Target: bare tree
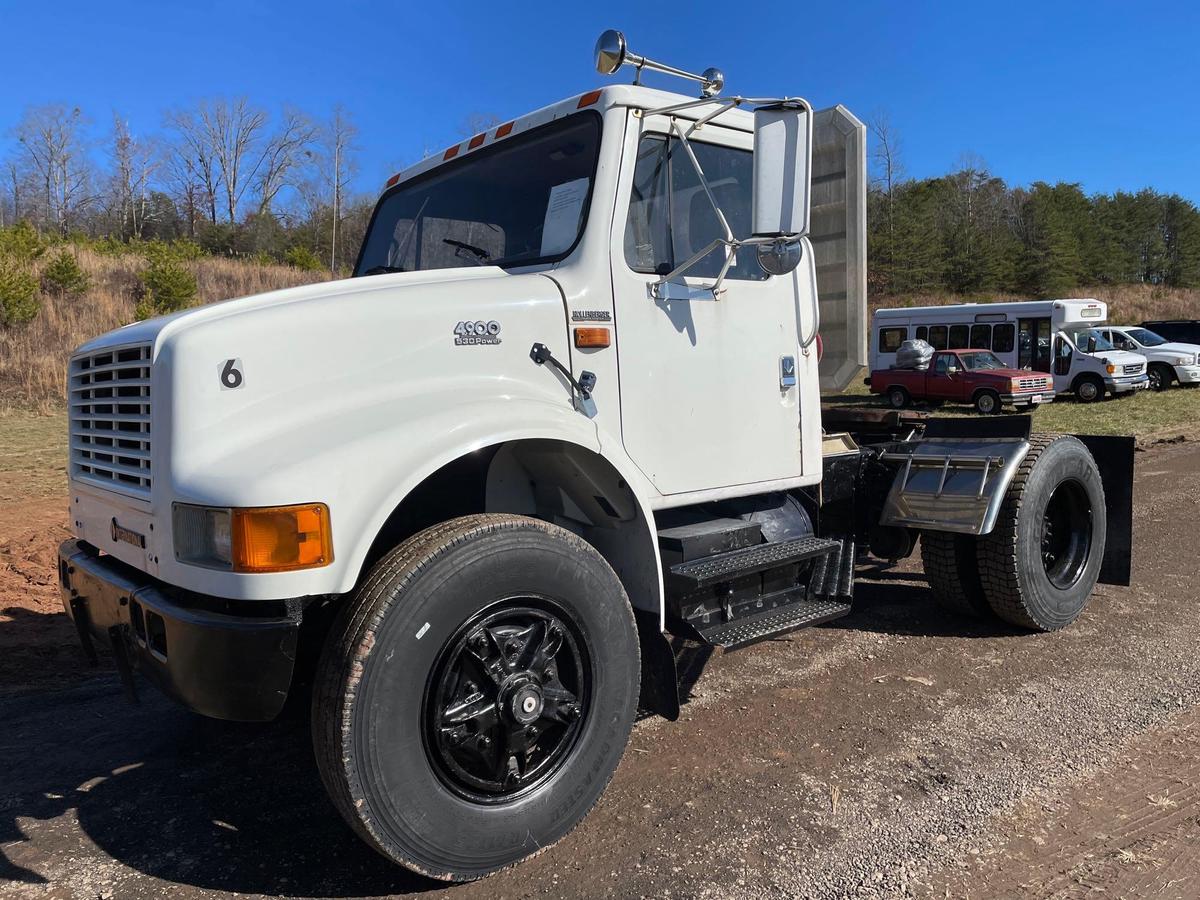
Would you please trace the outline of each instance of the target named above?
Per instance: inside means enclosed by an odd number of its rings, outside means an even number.
[[[89,192],[89,173],[83,136],[84,120],[80,109],[56,105],[28,108],[16,130],[17,139],[31,168],[36,174],[43,194],[46,220],[64,235],[68,233],[75,215],[87,207],[93,199]]]
[[[133,137],[127,123],[118,115],[114,114],[111,153],[112,167],[112,204],[120,222],[120,230],[123,237],[141,238],[148,214],[150,180],[159,163],[151,143]]]
[[[260,215],[268,213],[282,188],[287,185],[293,172],[302,165],[318,135],[318,130],[305,115],[297,111],[285,109],[279,128],[265,144],[258,167],[258,211]]]
[[[501,124],[501,120],[495,115],[491,113],[477,111],[469,114],[462,120],[459,126],[459,132],[464,137],[471,137],[484,132],[497,125]]]
[[[225,203],[224,211],[230,224],[235,223],[244,195],[254,181],[263,161],[263,155],[260,149],[261,134],[267,123],[266,113],[250,105],[245,97],[230,101],[220,100],[202,103],[199,114],[207,139],[216,159]]]
[[[191,211],[189,232],[194,235],[195,211],[200,205],[204,208],[210,221],[216,224],[219,174],[216,149],[210,140],[202,117],[198,111],[181,111],[168,113],[167,126],[175,135],[170,147],[168,162],[172,182],[181,199],[186,199]]]
[[[338,263],[338,238],[350,183],[357,170],[355,153],[359,149],[355,143],[358,131],[344,108],[339,105],[334,108],[328,121],[321,130],[317,147],[304,154],[314,164],[314,180],[300,189],[309,208],[308,217],[314,220],[327,212],[331,222],[330,245],[330,257],[331,271],[336,272]]]

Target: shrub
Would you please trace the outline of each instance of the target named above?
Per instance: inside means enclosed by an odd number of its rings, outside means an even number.
[[[149,252],[150,265],[139,275],[144,287],[144,294],[137,308],[138,318],[148,318],[154,315],[169,313],[186,308],[195,302],[197,293],[197,282],[195,276],[167,249]]]
[[[89,278],[82,269],[73,253],[64,249],[59,252],[46,266],[43,271],[43,289],[57,291],[62,296],[79,296],[89,289]]]
[[[0,256],[7,257],[22,263],[28,263],[39,257],[46,249],[47,243],[32,225],[23,220],[7,228],[0,228]]]
[[[33,274],[12,263],[0,263],[0,322],[7,326],[23,325],[33,320],[40,310],[40,300],[38,296],[38,282]]]
[[[284,259],[287,264],[295,268],[307,271],[322,271],[326,268],[324,262],[310,249],[301,245],[297,245],[290,248],[285,252]]]
[[[185,261],[194,261],[202,258],[205,254],[204,250],[197,242],[184,238],[180,238],[173,241],[169,245],[172,253],[177,259]]]

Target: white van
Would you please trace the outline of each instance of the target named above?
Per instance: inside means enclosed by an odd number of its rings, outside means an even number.
[[[1102,398],[1106,393],[1117,394],[1143,389],[1149,385],[1146,357],[1113,347],[1099,330],[1108,315],[1106,303],[1092,299],[1062,299],[1056,300],[947,305],[876,310],[873,318],[870,346],[870,369],[874,371],[895,366],[895,353],[905,339],[927,340],[935,349],[989,349],[1010,367],[1053,374],[1056,393],[1072,392],[1084,403]]]

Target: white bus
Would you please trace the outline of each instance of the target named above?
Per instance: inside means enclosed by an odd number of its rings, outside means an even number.
[[[869,353],[871,371],[894,367],[898,348],[905,339],[924,339],[936,349],[989,349],[1010,367],[1053,374],[1056,393],[1071,392],[1086,403],[1103,397],[1106,393],[1119,394],[1148,387],[1147,360],[1143,356],[1114,348],[1097,329],[1107,318],[1106,303],[1091,299],[1061,299],[1040,301],[976,303],[877,310],[873,318]]]

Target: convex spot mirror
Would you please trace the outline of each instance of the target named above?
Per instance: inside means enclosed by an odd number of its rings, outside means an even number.
[[[624,36],[620,31],[610,29],[603,32],[597,42],[595,48],[595,63],[597,71],[606,75],[611,75],[617,72],[624,63],[627,53],[627,47]]]
[[[757,259],[760,267],[769,275],[778,276],[787,274],[796,269],[802,258],[802,244],[798,239],[794,240],[780,239],[770,243],[758,245],[757,250]]]
[[[753,159],[752,234],[757,237],[801,237],[809,232],[813,128],[813,111],[806,101],[796,99],[759,107],[754,112],[754,154]]]

